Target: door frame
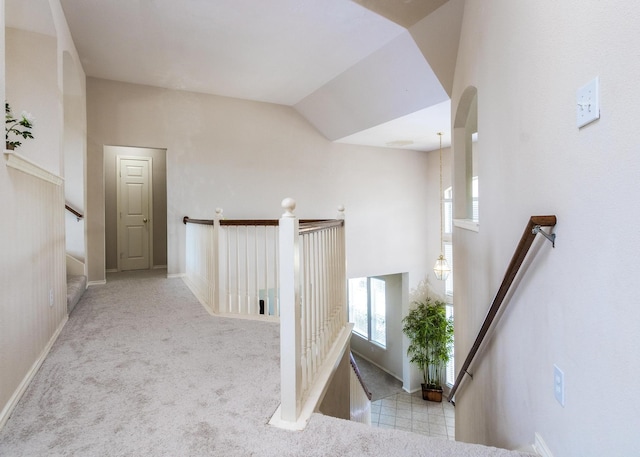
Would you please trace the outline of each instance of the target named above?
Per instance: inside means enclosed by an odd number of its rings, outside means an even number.
[[[118,154],[116,157],[116,199],[117,221],[117,268],[118,272],[122,271],[121,249],[122,245],[122,235],[121,198],[121,160],[135,160],[148,162],[149,175],[148,188],[148,225],[149,235],[148,239],[149,261],[149,270],[153,269],[153,215],[153,166],[152,157],[146,156],[138,156],[122,155]]]

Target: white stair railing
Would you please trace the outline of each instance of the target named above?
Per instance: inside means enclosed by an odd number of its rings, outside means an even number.
[[[221,221],[219,228],[219,275],[220,292],[219,301],[219,313],[226,314],[265,317],[279,317],[278,288],[278,220],[256,220],[254,221]]]
[[[210,313],[216,312],[215,306],[217,301],[215,300],[217,271],[217,252],[215,240],[216,236],[215,227],[217,220],[209,221],[198,221],[198,223],[188,223],[185,217],[186,231],[186,250],[185,254],[186,268],[184,280],[191,290]]]
[[[346,253],[345,248],[344,208],[340,208],[338,219],[328,220],[299,221],[294,215],[295,203],[292,199],[284,199],[282,205],[286,211],[280,220],[265,220],[231,221],[222,219],[222,210],[217,208],[215,220],[196,220],[185,217],[186,231],[186,283],[203,304],[211,313],[249,318],[280,319],[281,332],[281,406],[270,422],[288,428],[302,428],[323,397],[326,388],[349,344],[352,326],[347,321]]]
[[[345,244],[343,208],[339,220],[319,221],[302,225],[294,215],[295,201],[286,198],[281,204],[285,210],[279,224],[281,327],[281,406],[272,419],[271,423],[290,428],[303,428],[311,414],[315,410],[334,371],[348,346],[352,326],[347,321]]]

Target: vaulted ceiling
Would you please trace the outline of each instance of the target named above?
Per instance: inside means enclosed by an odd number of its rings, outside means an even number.
[[[154,86],[288,105],[297,110],[331,141],[424,150],[437,149],[437,131],[450,132],[449,98],[455,64],[463,3],[458,0],[173,0],[60,0],[87,76]]]

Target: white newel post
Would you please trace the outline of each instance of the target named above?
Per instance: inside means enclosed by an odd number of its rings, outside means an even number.
[[[279,221],[279,276],[280,282],[279,289],[281,308],[280,312],[281,354],[281,420],[295,422],[299,416],[301,404],[302,376],[300,362],[301,345],[300,328],[300,308],[301,304],[299,278],[299,250],[298,246],[299,234],[299,222],[293,213],[296,203],[292,198],[287,198],[282,201],[282,206],[285,211]]]

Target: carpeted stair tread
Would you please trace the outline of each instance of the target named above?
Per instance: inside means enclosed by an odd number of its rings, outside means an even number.
[[[71,315],[71,313],[82,296],[86,289],[87,281],[87,277],[83,275],[67,275],[67,313]]]

